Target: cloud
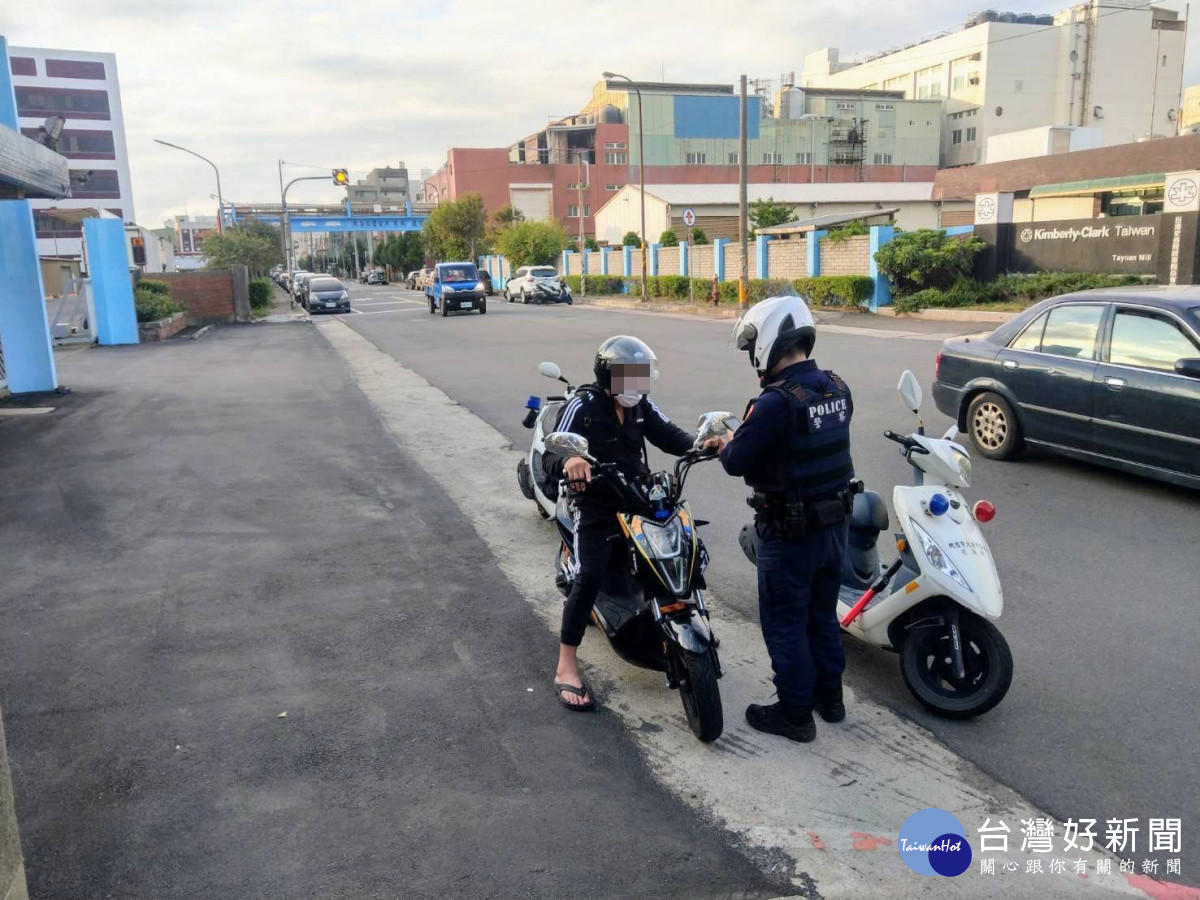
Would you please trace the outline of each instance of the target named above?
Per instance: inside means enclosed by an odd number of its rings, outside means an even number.
[[[345,166],[358,178],[374,167],[403,160],[411,170],[439,167],[450,146],[505,146],[545,125],[547,119],[576,112],[589,98],[601,71],[609,69],[643,79],[734,83],[739,74],[771,78],[802,69],[804,55],[823,46],[840,46],[845,57],[956,26],[983,4],[975,0],[879,3],[875,0],[777,0],[661,2],[614,0],[604,4],[534,0],[364,0],[346,5],[319,0],[169,0],[146,6],[119,0],[61,0],[24,6],[7,34],[12,44],[116,52],[136,206],[142,223],[157,226],[166,211],[186,205],[194,211],[212,210],[213,173],[201,162],[152,142],[154,136],[190,147],[218,162],[226,199],[269,201],[279,196],[277,159],[323,167]],[[314,181],[292,189],[295,199],[335,201],[341,191]],[[1187,82],[1200,81],[1200,67],[1193,52]],[[287,168],[288,175],[318,173],[318,169]],[[1182,0],[1162,4],[1182,9]]]

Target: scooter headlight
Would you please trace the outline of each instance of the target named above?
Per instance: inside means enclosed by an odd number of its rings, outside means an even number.
[[[930,565],[960,585],[969,592],[973,592],[970,587],[954,565],[948,555],[916,521],[910,517],[910,524],[914,533],[921,545],[924,556]]]
[[[963,449],[955,445],[952,450],[961,478],[961,486],[965,487],[969,486],[972,475],[972,463],[969,454]]]
[[[641,520],[641,532],[646,544],[649,556],[659,559],[670,559],[680,555],[683,544],[683,531],[682,526],[678,518],[674,518],[662,525],[652,523],[644,519]]]

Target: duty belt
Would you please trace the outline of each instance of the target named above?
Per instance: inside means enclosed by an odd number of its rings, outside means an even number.
[[[773,528],[786,537],[803,536],[844,522],[849,516],[853,506],[853,496],[863,490],[862,479],[855,479],[833,497],[819,500],[804,500],[792,498],[784,493],[755,491],[747,500],[747,504],[756,511],[756,519]]]

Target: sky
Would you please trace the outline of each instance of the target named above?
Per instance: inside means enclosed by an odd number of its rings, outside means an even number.
[[[278,202],[278,159],[286,160],[285,179],[344,166],[355,180],[373,168],[404,161],[413,177],[423,166],[437,170],[451,146],[504,147],[585,105],[603,70],[617,71],[635,79],[735,83],[740,74],[771,79],[802,70],[804,55],[825,46],[841,47],[842,59],[904,43],[954,26],[988,4],[980,0],[702,0],[607,0],[603,3],[568,0],[359,0],[347,4],[309,0],[162,0],[146,4],[127,0],[0,0],[0,32],[14,45],[116,53],[138,223],[153,228],[176,213],[215,214],[213,171],[201,161],[152,142],[156,137],[194,149],[219,165],[225,200]],[[308,182],[292,187],[288,200],[335,202],[345,194],[330,183]],[[1190,29],[1184,84],[1200,83],[1200,27]],[[1070,3],[1030,1],[1018,11],[1054,12]],[[1185,0],[1163,0],[1157,4],[1183,11]]]

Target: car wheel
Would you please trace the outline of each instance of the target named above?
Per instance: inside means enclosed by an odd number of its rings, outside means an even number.
[[[1019,454],[1024,448],[1023,436],[1012,407],[1002,396],[992,392],[984,392],[973,398],[968,408],[966,420],[967,429],[972,445],[985,457],[998,460],[1011,458]]]
[[[435,305],[431,299],[429,302],[429,311],[430,315],[435,314]]]
[[[521,303],[527,305],[530,301],[527,293],[522,288],[521,295]]]
[[[481,299],[480,304],[479,311],[481,315],[486,314],[487,308],[487,304],[486,299]]]
[[[447,302],[443,299],[440,305],[441,310],[441,314],[443,317],[447,317],[449,313],[449,308]]]

